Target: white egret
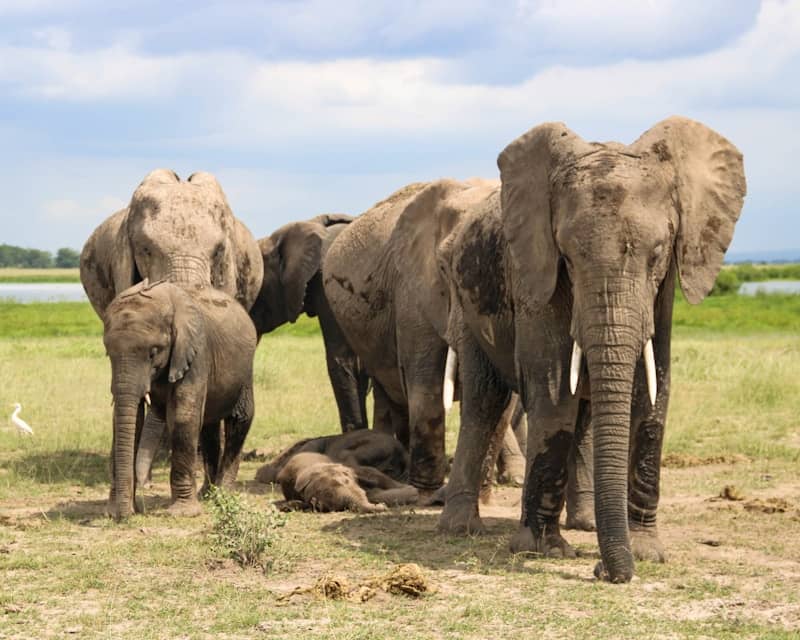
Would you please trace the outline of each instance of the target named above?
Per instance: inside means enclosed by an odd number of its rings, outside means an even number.
[[[17,416],[21,410],[21,403],[15,403],[14,406],[15,409],[11,416],[11,421],[17,428],[19,432],[29,435],[33,434],[32,428],[22,419]]]

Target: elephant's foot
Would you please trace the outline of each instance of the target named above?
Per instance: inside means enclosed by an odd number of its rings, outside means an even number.
[[[462,495],[447,498],[444,509],[441,514],[437,526],[439,531],[453,535],[480,535],[486,533],[486,529],[479,516],[477,500],[475,496],[460,494]]]
[[[653,527],[646,528],[631,526],[630,531],[631,548],[633,555],[636,560],[643,560],[652,562],[663,563],[667,561],[666,552],[663,544],[658,537],[657,530]]]
[[[547,529],[536,537],[530,527],[522,525],[510,542],[510,549],[512,553],[533,552],[552,558],[573,558],[577,556],[575,549],[562,537],[557,527]]]
[[[166,510],[170,516],[179,517],[196,517],[202,513],[202,508],[199,502],[195,499],[189,499],[185,500],[175,500]]]
[[[524,485],[524,471],[515,471],[512,469],[504,471],[498,475],[498,484],[520,488]]]
[[[435,491],[425,490],[418,490],[418,496],[417,505],[426,507],[435,506],[444,506],[446,501],[446,493],[447,485],[444,485]]]
[[[133,504],[122,507],[116,504],[116,500],[109,500],[105,509],[105,514],[106,516],[118,521],[123,520],[134,515],[135,511]]]
[[[593,506],[587,508],[583,508],[576,510],[567,509],[567,513],[565,527],[566,529],[588,531],[595,531],[596,529],[594,510]]]
[[[633,577],[633,572],[623,572],[617,575],[612,578],[611,576],[605,568],[602,560],[596,564],[593,572],[595,577],[600,580],[614,584],[621,584],[630,582]]]

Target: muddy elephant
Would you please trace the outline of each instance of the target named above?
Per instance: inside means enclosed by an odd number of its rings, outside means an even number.
[[[447,381],[442,380],[446,367],[448,319],[450,315],[449,286],[438,266],[437,253],[460,222],[466,211],[451,209],[435,219],[427,219],[427,210],[433,203],[421,195],[431,193],[427,183],[415,183],[401,189],[354,220],[331,245],[323,266],[323,282],[326,296],[336,321],[372,379],[374,400],[374,429],[397,435],[410,451],[409,482],[424,492],[423,499],[439,500],[446,467],[444,430],[445,408],[451,405],[458,387],[456,371],[450,371]],[[571,527],[593,529],[591,484],[576,492],[568,510]],[[504,433],[495,429],[500,437],[479,466],[484,482],[482,496],[488,500],[494,464],[500,452]],[[475,186],[491,188],[497,183],[476,179]],[[508,416],[498,420],[498,427],[507,430]]]
[[[100,318],[116,295],[146,278],[151,282],[166,280],[188,288],[210,286],[225,292],[247,309],[252,306],[261,288],[263,264],[258,244],[246,226],[234,216],[219,182],[209,173],[197,172],[183,182],[172,170],[158,169],[148,174],[134,192],[128,206],[112,215],[96,228],[82,249],[80,260],[80,278],[90,302]],[[136,466],[139,483],[145,482],[164,431],[164,425],[148,413],[141,441],[141,452]]]
[[[199,444],[204,459],[207,483],[228,484],[235,478],[241,449],[253,418],[253,379],[252,366],[256,345],[255,328],[243,307],[228,294],[209,287],[190,292],[169,282],[150,283],[146,280],[120,293],[106,309],[104,316],[104,343],[111,362],[111,390],[114,395],[111,512],[117,519],[133,514],[135,487],[133,470],[137,436],[142,429],[144,404],[151,404],[151,412],[168,425],[172,448],[170,481],[172,501],[169,511],[177,515],[194,515],[200,512],[195,481],[195,460]]]
[[[372,467],[346,465],[335,462],[327,455],[311,452],[302,452],[294,455],[289,459],[278,474],[277,479],[287,500],[300,502],[304,506],[320,511],[337,511],[350,510],[362,513],[375,513],[385,511],[387,506],[396,506],[416,503],[418,496],[417,488],[400,483]]]
[[[263,260],[263,277],[261,289],[250,311],[259,337],[288,322],[295,322],[301,313],[318,318],[324,340],[327,368],[339,412],[342,432],[367,428],[366,399],[369,380],[357,357],[348,344],[334,318],[322,287],[321,265],[331,243],[354,218],[343,214],[323,214],[309,220],[290,223],[258,241]]]
[[[359,430],[351,432],[300,440],[280,453],[276,458],[260,467],[256,474],[256,480],[263,483],[274,483],[283,466],[296,454],[307,452],[324,454],[334,462],[353,467],[360,466],[371,467],[399,482],[405,482],[408,478],[408,453],[401,443],[390,434],[369,430]]]
[[[477,499],[480,463],[510,392],[518,391],[528,416],[527,467],[520,529],[511,542],[512,550],[571,557],[575,553],[560,534],[558,519],[564,500],[567,455],[578,425],[584,425],[593,442],[595,510],[601,558],[595,573],[612,582],[628,582],[634,574],[634,558],[664,561],[664,550],[656,528],[662,440],[670,389],[670,336],[676,277],[689,303],[699,303],[712,288],[741,210],[746,189],[742,155],[728,140],[698,122],[675,116],[655,125],[631,145],[586,142],[562,124],[541,124],[508,145],[498,157],[502,187],[442,180],[418,191],[416,200],[425,212],[416,218],[428,221],[428,235],[457,210],[466,214],[436,255],[450,287],[448,342],[455,346],[462,383],[461,428],[439,528],[459,532],[481,530]]]

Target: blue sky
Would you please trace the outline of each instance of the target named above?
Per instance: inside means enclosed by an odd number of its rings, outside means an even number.
[[[259,238],[288,221],[336,211],[359,213],[406,182],[444,177],[497,176],[496,155],[510,141],[540,121],[561,120],[587,139],[631,141],[662,118],[676,113],[701,120],[732,140],[744,152],[749,192],[731,249],[741,251],[800,248],[800,0],[758,2],[747,0],[618,0],[614,2],[535,0],[392,1],[322,0],[271,2],[0,0],[0,242],[54,250],[64,245],[79,248],[97,223],[125,204],[143,176],[155,167],[172,167],[184,178],[197,169],[216,173],[235,212]]]

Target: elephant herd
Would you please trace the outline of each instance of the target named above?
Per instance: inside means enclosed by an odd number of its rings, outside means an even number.
[[[105,328],[104,341],[111,360],[114,403],[111,510],[119,518],[133,513],[136,479],[143,482],[165,427],[170,434],[172,511],[184,514],[198,511],[193,463],[200,447],[207,483],[226,484],[235,479],[242,446],[253,417],[252,359],[259,336],[305,313],[320,319],[330,377],[344,433],[368,427],[365,398],[371,384],[374,400],[373,430],[404,444],[408,457],[403,486],[367,484],[369,473],[357,464],[339,464],[308,448],[294,457],[307,462],[285,482],[290,464],[270,472],[291,494],[327,476],[381,491],[425,501],[444,495],[439,530],[460,534],[482,532],[478,494],[516,402],[528,425],[520,527],[510,548],[566,558],[576,554],[560,532],[559,518],[566,500],[569,526],[596,527],[601,555],[595,574],[612,582],[628,582],[634,574],[634,559],[665,560],[656,525],[662,441],[670,389],[670,335],[676,283],[690,303],[698,303],[711,291],[742,208],[746,187],[741,153],[727,140],[703,124],[675,116],[654,125],[632,144],[586,142],[560,122],[538,125],[509,144],[498,156],[500,180],[445,180],[407,185],[359,216],[327,215],[289,224],[258,242],[233,214],[216,179],[202,172],[182,181],[172,171],[154,170],[137,188],[128,207],[108,218],[88,239],[81,256],[81,281]],[[446,486],[445,414],[455,395],[460,401],[461,426]]]

